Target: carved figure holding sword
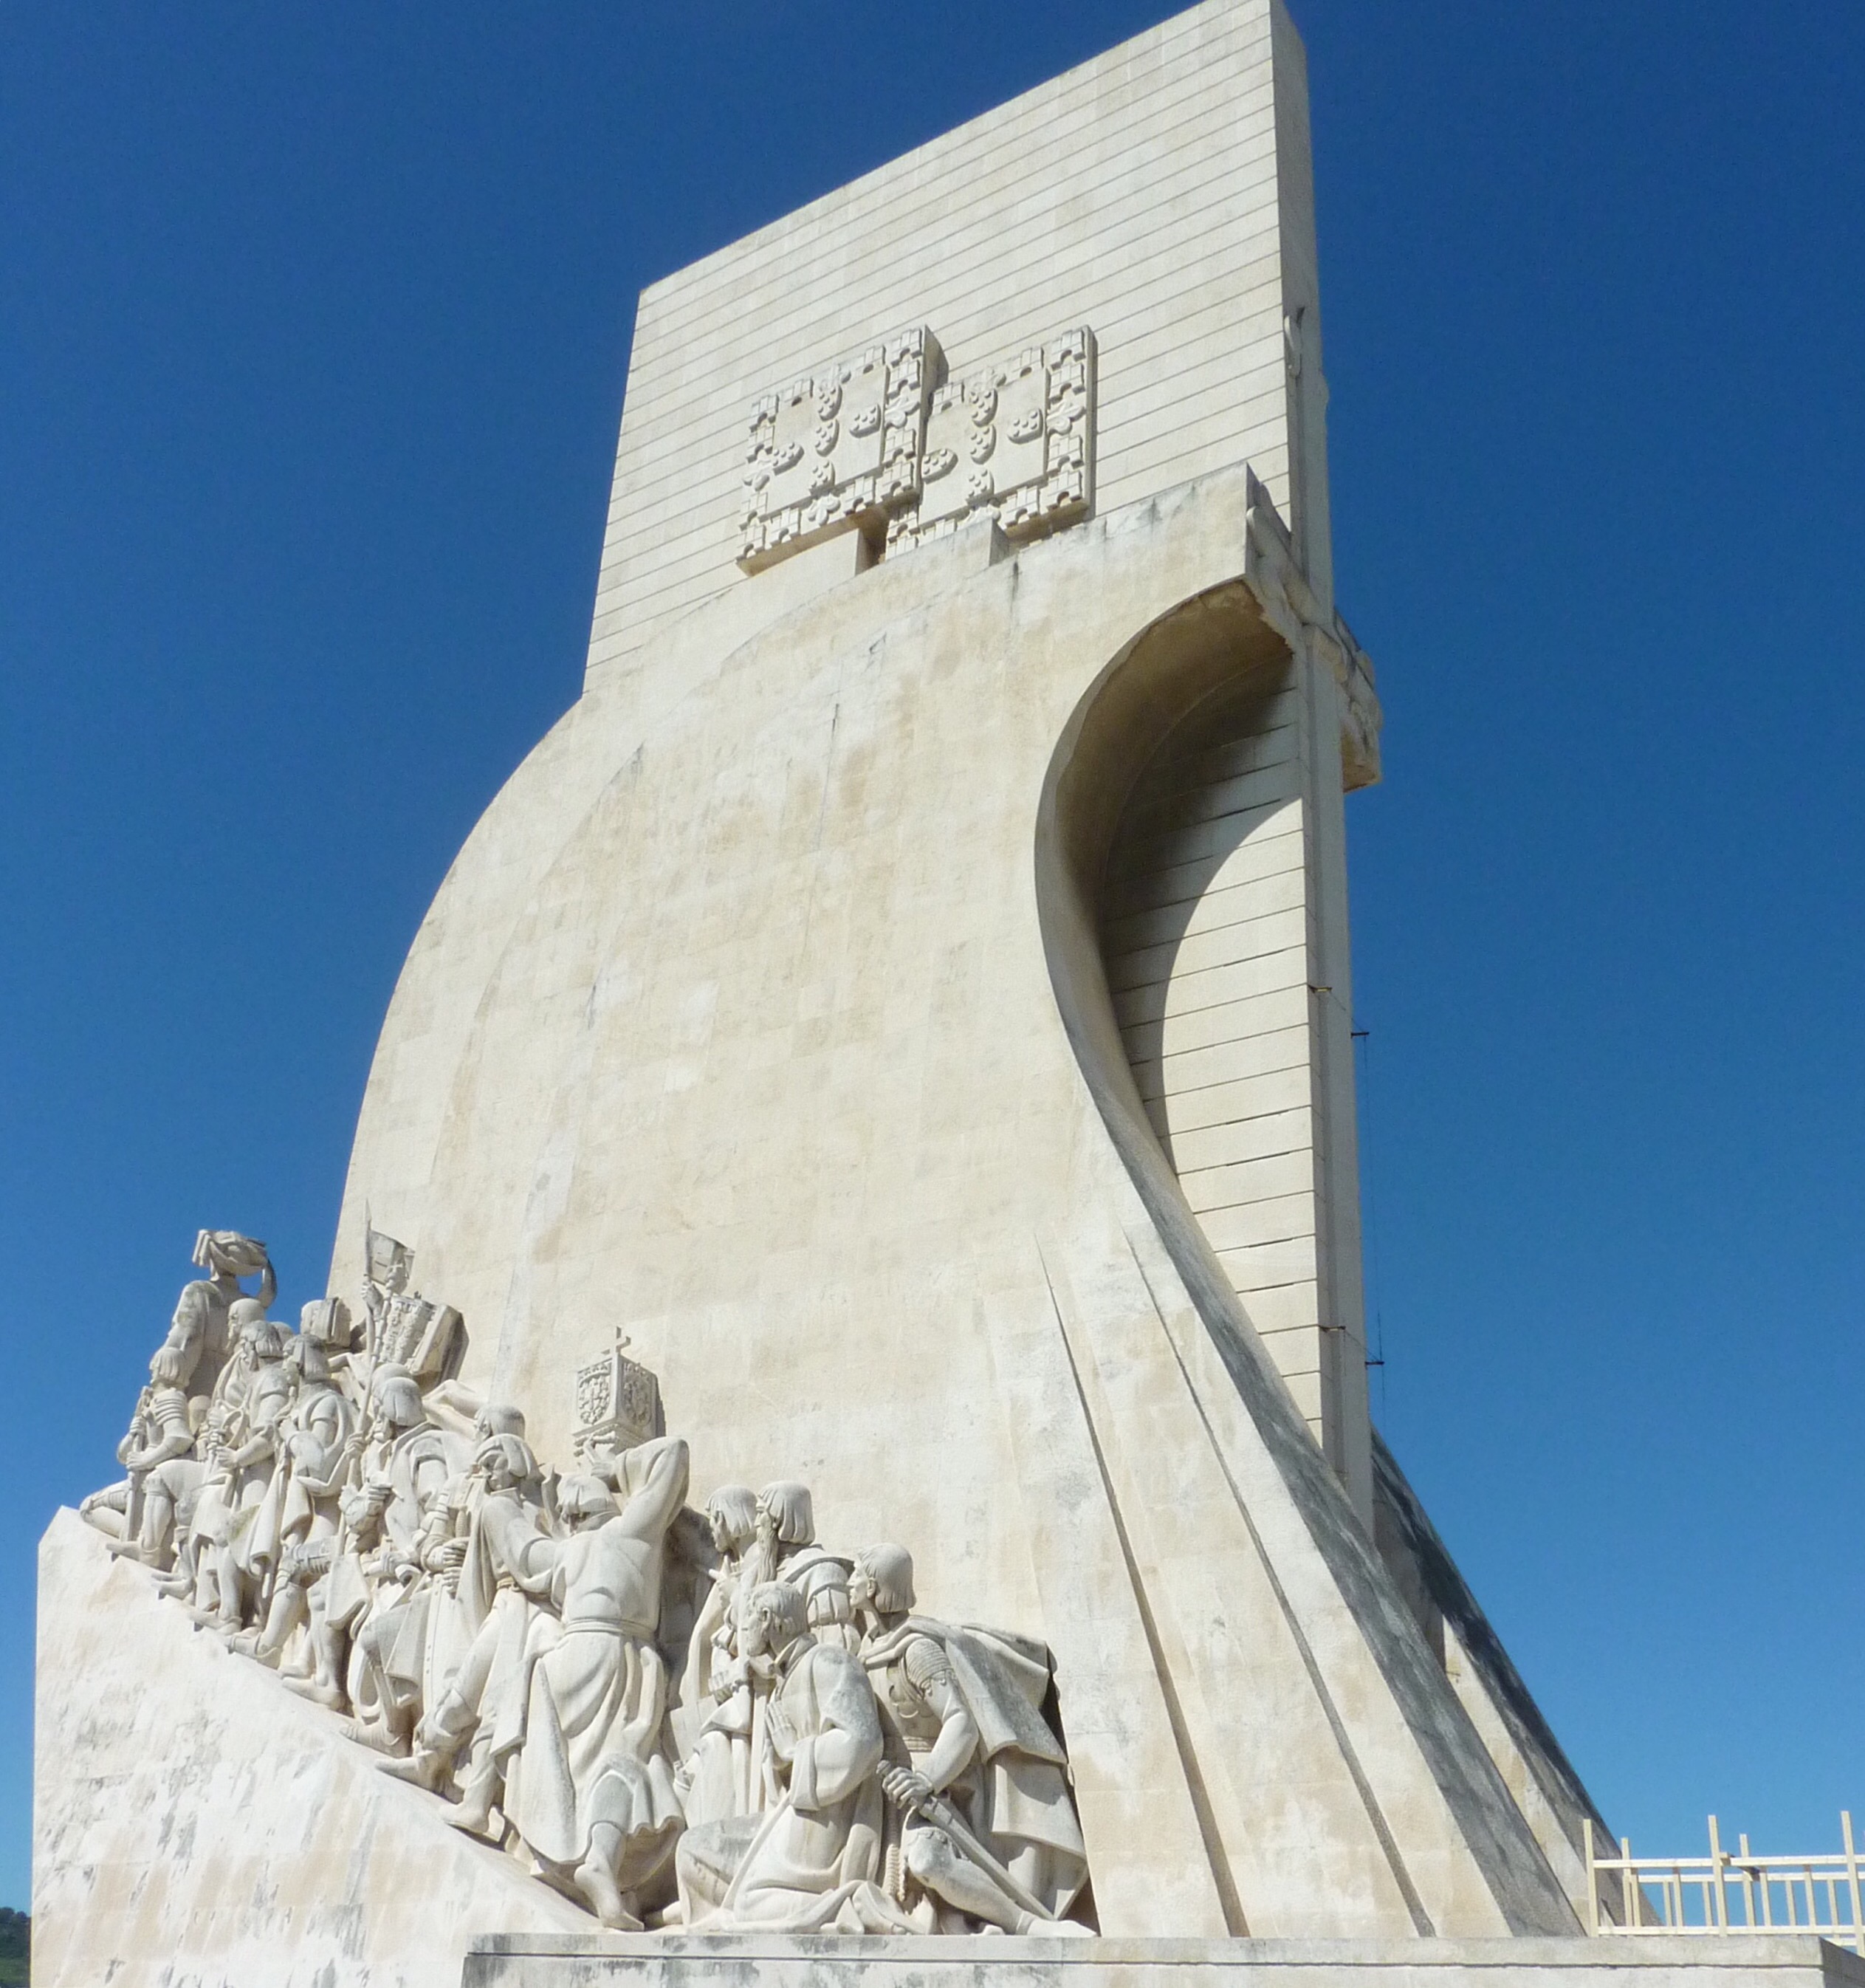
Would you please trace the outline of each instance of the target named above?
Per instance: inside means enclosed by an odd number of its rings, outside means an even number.
[[[1063,1917],[1086,1878],[1086,1854],[1066,1780],[1064,1747],[1042,1715],[1049,1682],[1049,1653],[1041,1646],[978,1629],[954,1628],[914,1614],[912,1558],[899,1546],[879,1545],[856,1557],[850,1598],[864,1634],[860,1655],[878,1700],[887,1744],[880,1783],[892,1809],[885,1888],[914,1916],[953,1931],[954,1914],[1012,1932],[1090,1930]]]

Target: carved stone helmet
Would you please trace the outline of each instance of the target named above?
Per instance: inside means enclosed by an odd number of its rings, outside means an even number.
[[[198,1232],[193,1260],[195,1264],[216,1274],[239,1276],[262,1273],[269,1265],[265,1243],[235,1232],[203,1230]]]
[[[269,1362],[282,1360],[288,1348],[288,1336],[282,1327],[261,1315],[257,1320],[246,1323],[242,1336],[251,1342],[255,1357]]]
[[[190,1355],[164,1344],[151,1357],[150,1369],[152,1384],[158,1388],[184,1388],[192,1363]]]
[[[264,1307],[256,1300],[241,1300],[228,1308],[228,1337],[236,1354],[255,1363],[279,1361],[284,1356],[287,1341],[282,1328],[266,1317]]]
[[[813,1543],[815,1538],[812,1496],[807,1486],[798,1481],[781,1480],[765,1486],[759,1496],[758,1503],[772,1520],[777,1540],[782,1544],[799,1546]]]
[[[874,1607],[884,1614],[908,1614],[916,1604],[911,1554],[896,1543],[884,1543],[865,1548],[856,1558],[857,1573],[865,1574],[872,1586]]]
[[[302,1337],[333,1350],[348,1351],[353,1337],[353,1326],[349,1308],[340,1297],[328,1297],[305,1303],[301,1308],[299,1330]]]
[[[425,1413],[418,1384],[405,1368],[387,1364],[374,1375],[370,1388],[383,1420],[393,1428],[404,1428],[414,1427],[424,1421]]]
[[[316,1336],[302,1332],[289,1338],[288,1352],[305,1383],[321,1384],[329,1381],[331,1371],[323,1343]]]

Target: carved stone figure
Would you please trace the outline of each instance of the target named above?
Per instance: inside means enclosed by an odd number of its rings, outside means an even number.
[[[328,1365],[316,1341],[299,1338],[288,1351],[287,1362],[297,1374],[297,1395],[282,1431],[279,1464],[282,1489],[279,1501],[277,1570],[264,1626],[251,1638],[250,1652],[266,1662],[276,1662],[293,1631],[310,1619],[310,1590],[329,1570],[341,1520],[338,1504],[353,1456],[354,1413],[347,1399],[329,1380]]]
[[[766,1486],[759,1496],[755,1544],[747,1575],[752,1585],[778,1580],[797,1588],[805,1596],[808,1628],[816,1639],[853,1652],[860,1641],[848,1593],[851,1561],[823,1548],[816,1541],[812,1496],[806,1485],[786,1479]]]
[[[164,1345],[151,1357],[150,1384],[140,1395],[130,1427],[116,1452],[127,1473],[124,1479],[83,1499],[80,1513],[112,1537],[113,1550],[140,1559],[153,1567],[164,1565],[172,1539],[176,1501],[199,1483],[200,1466],[193,1459],[194,1435],[188,1397],[176,1378],[184,1364],[177,1351]],[[178,1476],[173,1466],[184,1466]]]
[[[556,1876],[571,1881],[606,1925],[639,1929],[635,1895],[666,1861],[682,1822],[667,1744],[667,1672],[655,1642],[661,1601],[664,1540],[684,1500],[689,1464],[686,1443],[663,1437],[624,1452],[616,1462],[620,1505],[596,1479],[566,1479],[559,1506],[571,1536],[534,1548],[531,1562],[550,1569],[550,1600],[561,1618],[542,1618],[534,1625],[523,1740],[506,1770],[505,1810],[526,1847]]]
[[[352,1701],[356,1642],[371,1618],[394,1605],[411,1576],[413,1543],[420,1524],[423,1464],[434,1482],[444,1472],[417,1389],[406,1374],[389,1368],[377,1373],[360,1424],[345,1437],[327,1480],[334,1490],[337,1520],[331,1533],[306,1536],[281,1572],[305,1587],[311,1664],[286,1678],[293,1688],[335,1711]]]
[[[404,1567],[406,1583],[394,1597],[379,1597],[353,1638],[350,1685],[359,1738],[392,1754],[405,1753],[423,1705],[438,1706],[472,1643],[476,1621],[459,1597],[458,1584],[485,1479],[471,1468],[471,1456],[490,1438],[503,1434],[524,1437],[522,1412],[508,1405],[485,1405],[465,1425],[471,1444],[464,1467],[441,1477],[431,1468],[434,1452],[430,1449],[419,1470],[421,1523]],[[453,1383],[444,1383],[422,1398],[431,1418],[449,1432],[457,1427],[465,1392]],[[437,1417],[435,1395],[451,1391]],[[452,1445],[443,1445],[440,1454],[451,1459]]]
[[[881,1868],[884,1798],[877,1777],[885,1748],[878,1706],[861,1662],[838,1645],[819,1644],[807,1630],[803,1595],[782,1583],[764,1583],[748,1594],[740,1635],[745,1659],[767,1675],[771,1687],[762,1728],[767,1750],[758,1767],[768,1777],[773,1800],[762,1816],[732,1818],[691,1829],[681,1838],[676,1860],[682,1918],[689,1927],[757,1926],[792,1932],[911,1930],[911,1924],[875,1884]]]
[[[211,1396],[235,1341],[229,1329],[229,1309],[243,1294],[241,1278],[254,1274],[259,1279],[256,1299],[262,1317],[276,1295],[276,1276],[263,1243],[231,1231],[202,1231],[197,1238],[193,1260],[197,1266],[210,1271],[210,1277],[188,1283],[181,1290],[164,1349],[173,1354],[174,1383],[196,1396]]]
[[[748,1676],[742,1668],[738,1638],[741,1601],[748,1589],[744,1578],[745,1560],[755,1538],[759,1508],[755,1494],[744,1486],[727,1485],[715,1490],[707,1501],[706,1514],[720,1564],[692,1632],[675,1730],[689,1742],[677,1778],[688,1824],[694,1824],[753,1812],[758,1807],[750,1770],[753,1700]]]
[[[483,1482],[458,1578],[458,1592],[472,1634],[466,1652],[439,1702],[430,1708],[415,1731],[415,1750],[408,1760],[384,1762],[383,1770],[438,1792],[462,1748],[471,1745],[459,1812],[451,1819],[468,1833],[485,1834],[502,1790],[506,1763],[522,1741],[529,1689],[528,1651],[531,1625],[550,1587],[552,1570],[538,1552],[546,1538],[536,1460],[522,1438],[498,1434],[482,1443],[473,1465]]]
[[[819,1543],[810,1491],[796,1479],[714,1490],[702,1515],[688,1510],[688,1445],[665,1432],[657,1378],[615,1345],[576,1374],[577,1475],[543,1472],[515,1405],[487,1403],[449,1375],[463,1330],[457,1314],[408,1293],[411,1252],[372,1230],[361,1321],[335,1297],[305,1305],[296,1333],[266,1316],[276,1283],[262,1244],[203,1231],[196,1259],[213,1275],[188,1287],[117,1451],[125,1476],[84,1501],[83,1515],[238,1653],[276,1668],[282,1682],[336,1714],[389,1772],[451,1800],[456,1826],[511,1849],[529,1870],[617,1928],[670,1924],[852,1932],[1019,1929],[1056,1922],[1080,1891],[1086,1872],[1059,1738],[1047,1717],[1052,1665],[1041,1645],[914,1615],[911,1558],[900,1547],[872,1547],[854,1562]]]
[[[1086,1878],[1086,1854],[1066,1777],[1066,1752],[1042,1715],[1052,1673],[1048,1652],[1039,1646],[977,1629],[956,1629],[914,1614],[913,1560],[904,1548],[885,1543],[869,1548],[856,1558],[851,1591],[864,1631],[860,1659],[874,1686],[887,1735],[887,1760],[880,1779],[890,1802],[889,1840],[900,1848],[896,1896],[914,1910],[922,1930],[969,1930],[958,1915],[1012,1932],[1028,1932],[1062,1918]]]
[[[369,1604],[353,1628],[345,1675],[354,1737],[382,1751],[397,1756],[405,1752],[420,1709],[436,1583],[453,1577],[464,1557],[465,1541],[445,1537],[438,1517],[430,1516],[412,1553],[384,1547],[387,1565],[374,1581]],[[440,1506],[443,1494],[437,1492],[429,1504]]]
[[[214,1548],[215,1615],[222,1632],[235,1635],[265,1592],[278,1557],[281,1496],[279,1461],[282,1428],[292,1402],[293,1378],[285,1364],[285,1336],[280,1327],[262,1317],[247,1320],[240,1339],[237,1362],[223,1371],[222,1381],[237,1376],[222,1398],[230,1412],[222,1422],[221,1441],[198,1493],[195,1529]]]

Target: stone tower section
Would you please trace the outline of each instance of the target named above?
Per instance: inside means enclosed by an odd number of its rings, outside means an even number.
[[[465,1322],[461,1385],[518,1403],[540,1454],[571,1452],[573,1376],[623,1331],[691,1447],[694,1503],[721,1483],[806,1479],[826,1540],[913,1540],[923,1605],[1020,1628],[1049,1647],[1100,1929],[1110,1936],[1367,1938],[1573,1933],[1581,1792],[1367,1423],[1353,1097],[1343,794],[1378,776],[1372,671],[1335,608],[1327,519],[1324,384],[1302,51],[1278,0],[1212,0],[652,286],[638,315],[583,695],[496,797],[454,863],[410,952],[371,1070],[340,1222],[333,1288],[356,1286],[368,1220],[407,1242]]]
[[[921,513],[948,527],[968,463],[889,516],[877,475],[911,481],[897,419],[911,397],[924,455],[937,466],[947,420],[964,412],[970,383],[1010,397],[1018,360],[1033,350],[1056,390],[1070,336],[1091,424],[1074,515],[1117,516],[1228,465],[1246,464],[1258,482],[1265,531],[1299,598],[1294,624],[1333,637],[1324,388],[1304,52],[1277,5],[1204,5],[853,183],[650,288],[640,299],[588,660],[591,695],[627,703],[647,662],[703,626],[711,645],[736,640],[917,541]],[[1211,781],[1185,742],[1214,718],[1199,718],[1147,770],[1115,861],[1129,873],[1116,894],[1193,889],[1174,849],[1251,837],[1221,874],[1201,875],[1196,901],[1175,894],[1145,908],[1164,937],[1123,952],[1144,924],[1110,922],[1110,965],[1162,1134],[1187,1175],[1187,1189],[1319,1444],[1370,1523],[1372,1467],[1367,1410],[1336,705],[1356,700],[1345,785],[1377,777],[1377,709],[1367,670],[1342,629],[1332,669],[1290,658],[1282,721],[1256,749],[1280,756],[1246,779]],[[456,1094],[431,1082],[426,1052],[475,1059],[465,1002],[472,969],[449,988],[422,974],[421,1068],[378,1061],[337,1254],[340,1275],[352,1270],[363,1199],[372,1192],[440,1253],[450,1288],[476,1299],[475,1357],[491,1357],[483,1323],[528,1301],[511,1263],[519,1216],[518,1155],[492,1199],[441,1188],[458,1164],[440,1116]],[[747,542],[746,470],[790,448],[765,502],[793,529],[811,470],[837,478],[789,555],[761,529]],[[1293,866],[1238,894],[1239,865],[1261,867],[1269,841],[1238,812],[1245,795],[1274,787],[1292,803],[1275,819]],[[816,458],[816,404],[825,392],[845,397],[826,459]],[[897,425],[857,433],[865,393],[878,411],[890,394]]]
[[[1340,750],[1333,704],[1293,661],[1231,685],[1183,721],[1145,769],[1123,812],[1102,899],[1102,942],[1113,1006],[1149,1121],[1235,1293],[1360,1512],[1372,1512],[1342,856]]]

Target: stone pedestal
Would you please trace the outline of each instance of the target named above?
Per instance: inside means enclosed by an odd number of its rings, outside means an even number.
[[[975,1939],[735,1937],[547,1936],[504,1935],[473,1942],[466,1958],[462,1988],[1823,1988],[1865,1983],[1865,1961],[1813,1937],[1614,1936],[1596,1939],[1370,1941]]]
[[[33,1976],[43,1988],[456,1988],[468,1935],[495,1925],[537,1936],[573,1932],[593,1922],[499,1854],[449,1827],[440,1803],[376,1771],[376,1755],[345,1739],[331,1716],[291,1695],[269,1670],[228,1652],[174,1604],[160,1598],[144,1569],[112,1560],[100,1537],[68,1510],[56,1517],[40,1547],[37,1657]]]

